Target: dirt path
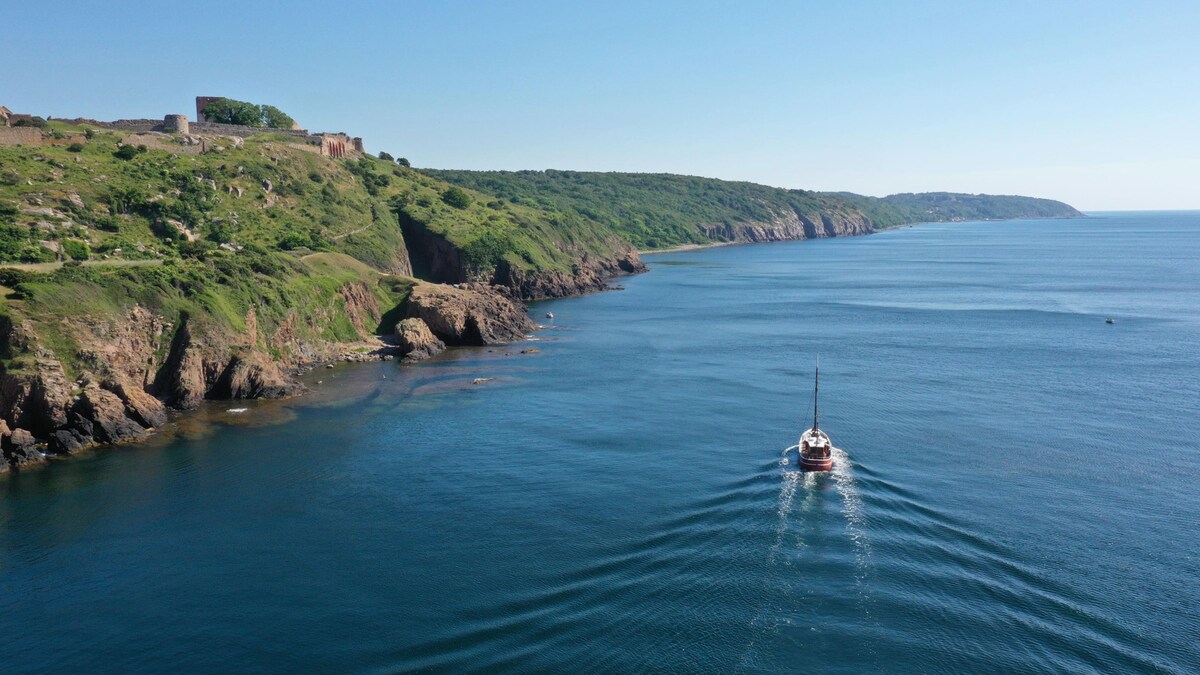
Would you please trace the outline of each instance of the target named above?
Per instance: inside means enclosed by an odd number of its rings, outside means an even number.
[[[161,265],[163,261],[159,259],[150,259],[148,260],[91,260],[83,261],[83,266],[91,266],[136,267]],[[49,272],[59,269],[65,263],[59,262],[49,262],[45,263],[0,263],[0,267],[40,272]]]

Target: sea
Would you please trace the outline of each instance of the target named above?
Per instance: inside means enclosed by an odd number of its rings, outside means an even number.
[[[530,306],[543,328],[518,345],[456,349],[424,364],[373,363],[321,368],[305,376],[312,394],[285,402],[212,402],[145,443],[99,451],[0,481],[0,672],[488,672],[1198,672],[1200,653],[1200,212],[1120,212],[1066,220],[921,224],[862,237],[728,247],[648,255],[649,273],[619,280],[620,290]],[[820,358],[820,424],[838,448],[832,473],[801,474],[787,449],[812,422],[814,368]]]

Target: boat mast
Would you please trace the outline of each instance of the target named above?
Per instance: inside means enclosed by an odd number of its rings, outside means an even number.
[[[819,357],[818,357],[815,371],[814,390],[814,419],[812,428],[814,432],[818,431],[818,399],[819,377]]]

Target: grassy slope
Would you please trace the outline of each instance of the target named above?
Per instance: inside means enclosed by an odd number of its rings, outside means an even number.
[[[119,141],[128,134],[98,130],[87,140],[81,128],[54,125],[63,138],[50,147],[0,148],[0,264],[15,263],[26,269],[0,269],[0,314],[14,321],[32,320],[41,339],[69,367],[79,346],[61,318],[115,319],[136,302],[169,318],[187,314],[193,323],[229,334],[243,331],[247,310],[255,308],[261,335],[268,335],[285,320],[295,325],[299,337],[344,341],[360,339],[343,312],[338,290],[351,281],[367,283],[384,311],[403,302],[412,281],[396,275],[408,267],[397,210],[451,241],[483,269],[502,257],[518,268],[568,269],[580,251],[603,255],[619,242],[596,223],[499,201],[472,192],[469,206],[459,209],[442,201],[448,184],[378,159],[334,160],[288,145],[269,135],[245,140],[244,146],[201,155],[150,149],[125,160],[116,156]],[[69,255],[86,243],[90,252],[87,266],[30,265],[72,257],[51,252],[40,241],[56,243]],[[20,354],[9,356],[9,369],[24,365]],[[84,144],[73,152],[70,143]]]
[[[603,173],[566,171],[490,171],[422,170],[425,174],[462,186],[495,194],[510,201],[597,220],[641,248],[656,248],[709,241],[697,226],[770,221],[775,214],[793,210],[804,212],[861,212],[879,227],[892,227],[907,223],[934,220],[1028,217],[1059,217],[1080,215],[1064,203],[1020,197],[1001,197],[944,194],[898,195],[882,199],[844,193],[821,193],[776,188],[750,183],[666,174]]]

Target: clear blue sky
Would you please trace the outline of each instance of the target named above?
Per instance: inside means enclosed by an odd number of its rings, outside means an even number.
[[[0,67],[0,103],[18,112],[106,119],[193,112],[194,95],[218,95],[278,105],[311,130],[341,130],[364,137],[369,150],[409,157],[416,166],[447,168],[664,171],[760,182],[770,185],[874,194],[937,190],[1026,194],[1063,199],[1083,209],[1200,208],[1200,2],[733,2],[426,1],[422,2],[76,2],[4,0],[0,23],[5,64]]]

